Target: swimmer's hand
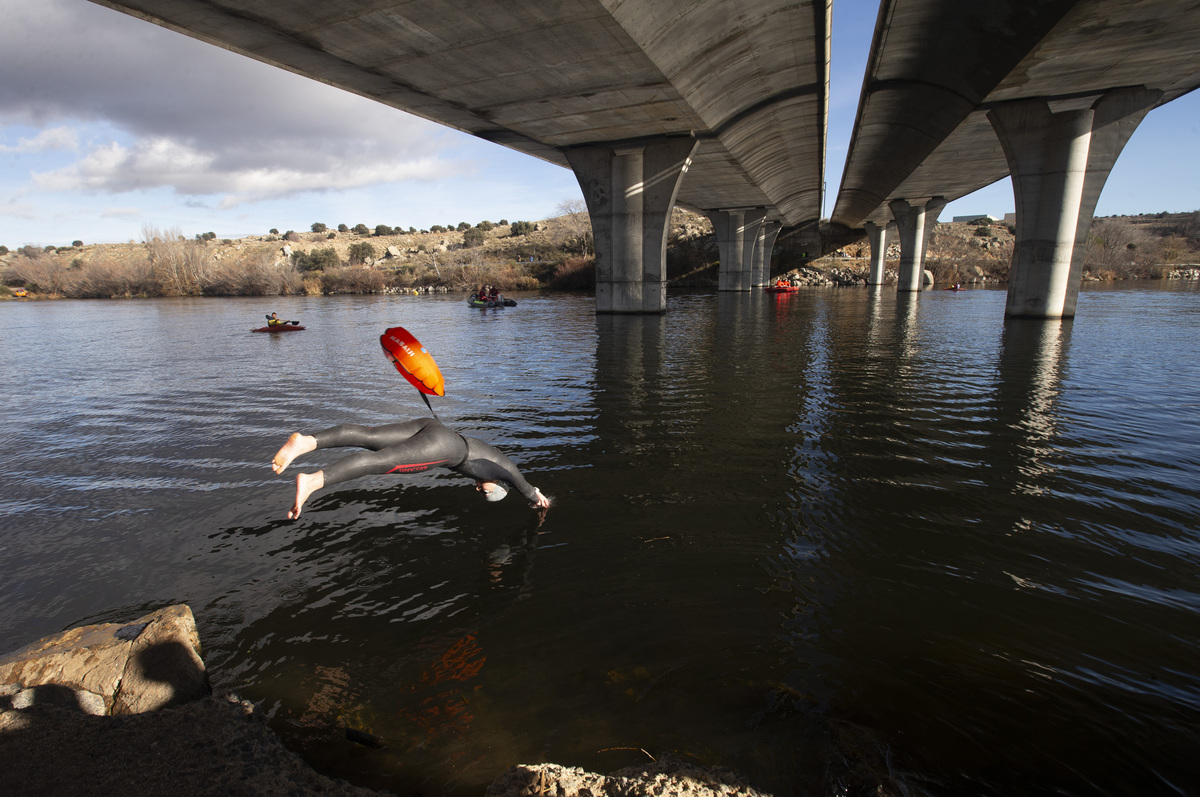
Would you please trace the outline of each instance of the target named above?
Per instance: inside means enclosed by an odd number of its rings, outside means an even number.
[[[535,500],[531,503],[531,507],[544,509],[550,507],[550,500],[543,495],[536,487],[534,492],[536,493]]]

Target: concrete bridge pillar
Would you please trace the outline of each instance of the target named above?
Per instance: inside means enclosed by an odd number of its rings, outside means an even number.
[[[744,211],[725,211],[717,210],[707,213],[714,228],[714,234],[718,245],[720,262],[719,267],[719,291],[739,290],[742,261],[740,255],[743,248],[744,228]]]
[[[665,250],[670,218],[680,183],[698,142],[694,137],[686,136],[631,142],[586,145],[568,150],[566,154],[580,185],[589,210],[596,252],[596,304],[598,313],[659,313],[665,311]]]
[[[759,287],[767,285],[770,277],[770,266],[775,241],[782,228],[782,223],[777,221],[765,221],[760,225],[756,241],[753,267],[752,286]]]
[[[708,215],[712,222],[720,254],[719,291],[750,291],[754,284],[754,265],[760,231],[766,216],[765,209],[709,211]]]
[[[896,222],[901,250],[898,290],[902,292],[921,291],[926,246],[930,232],[939,212],[947,202],[941,197],[925,198],[897,199],[890,202],[889,207]]]
[[[868,221],[863,225],[867,233],[871,251],[871,261],[870,274],[868,280],[868,285],[883,285],[884,277],[887,242],[887,231],[890,225],[880,227],[872,222]]]
[[[1162,92],[1140,88],[1124,88],[1076,101],[1075,106],[1053,110],[1045,100],[1028,100],[1002,104],[992,109],[987,115],[1004,149],[1012,177],[1016,208],[1016,236],[1005,314],[1010,317],[1069,318],[1075,315],[1086,238],[1098,198],[1117,157],[1143,117],[1161,100]]]

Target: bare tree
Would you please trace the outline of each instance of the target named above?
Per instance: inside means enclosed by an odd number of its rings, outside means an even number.
[[[160,230],[152,225],[145,225],[143,229],[143,239],[146,245],[151,269],[165,292],[180,295],[192,295],[200,293],[212,274],[212,258],[201,242],[185,240],[178,227]]]
[[[10,275],[41,292],[51,295],[63,295],[71,281],[71,276],[66,265],[57,255],[36,251],[34,247],[25,247],[21,254],[9,268]]]
[[[1124,219],[1116,218],[1098,218],[1093,221],[1087,238],[1084,265],[1095,272],[1105,272],[1124,274],[1137,267],[1152,264],[1158,260],[1160,247],[1158,241],[1144,229]]]
[[[582,199],[563,199],[555,208],[566,233],[566,240],[558,242],[561,248],[575,250],[586,256],[594,253],[591,221],[585,204]]]

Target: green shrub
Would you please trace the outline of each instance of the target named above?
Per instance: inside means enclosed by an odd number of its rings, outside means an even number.
[[[321,271],[339,266],[340,262],[335,249],[331,247],[324,249],[314,249],[309,252],[301,252],[294,255],[293,261],[297,270],[302,272]]]
[[[393,235],[393,231],[391,227],[385,224],[379,224],[375,226],[374,235],[377,236],[388,236]]]
[[[991,228],[988,226],[980,226],[975,229],[974,234],[980,237],[987,237],[991,235]]]
[[[367,259],[374,259],[376,252],[375,247],[369,242],[363,241],[351,245],[348,252],[348,261],[351,265],[364,263]]]
[[[280,231],[276,228],[271,228],[268,232],[272,235],[278,235]]]
[[[337,231],[342,233],[349,232],[349,227],[343,223],[338,225]]]
[[[435,225],[430,226],[429,231],[432,233],[442,233],[446,231],[446,228],[440,225]]]
[[[485,237],[484,232],[477,228],[472,228],[467,230],[463,234],[463,245],[468,248],[475,248],[483,245]]]
[[[527,235],[535,230],[535,226],[532,222],[524,221],[515,221],[511,223],[510,234],[512,236],[522,236]]]
[[[460,232],[464,231],[471,228],[470,224],[464,221],[458,224],[455,229]]]
[[[72,242],[72,247],[76,248],[80,248],[84,245],[82,240],[76,240]]]
[[[361,235],[370,235],[370,229],[364,223],[359,223],[351,230],[355,233]]]
[[[316,222],[311,225],[311,231],[315,233],[327,232],[327,227],[324,223]]]
[[[492,230],[494,225],[490,221],[484,220],[479,223],[476,227],[478,229],[485,232]]]

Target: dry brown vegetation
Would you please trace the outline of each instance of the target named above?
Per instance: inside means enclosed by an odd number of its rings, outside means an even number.
[[[540,289],[585,290],[594,289],[594,251],[586,208],[578,200],[559,203],[558,216],[532,224],[489,223],[453,230],[384,234],[348,231],[292,232],[218,242],[210,233],[187,240],[177,229],[144,228],[141,243],[20,249],[0,256],[0,296],[22,286],[35,295],[81,298],[145,297],[174,295],[261,296],[300,294],[376,293],[427,288],[466,291],[488,283],[504,291]],[[1200,263],[1200,212],[1094,219],[1087,241],[1085,277],[1095,279],[1158,278],[1176,269]],[[1013,230],[1010,224],[939,223],[932,230],[926,264],[939,283],[1006,282],[1013,250]],[[710,223],[704,215],[676,209],[668,239],[667,276],[673,286],[716,286],[719,257]],[[809,264],[824,270],[864,270],[870,254],[867,242],[861,241]],[[774,257],[775,273],[789,267],[788,252],[781,248]],[[899,244],[891,243],[887,259],[899,260]]]
[[[26,247],[0,256],[0,280],[5,286],[27,288],[32,294],[77,298],[180,296],[258,296],[300,294],[375,293],[435,286],[451,290],[469,290],[486,283],[508,291],[554,286],[560,273],[569,275],[570,289],[580,286],[578,261],[592,262],[590,226],[585,209],[564,202],[563,216],[523,226],[529,232],[513,236],[514,225],[485,223],[462,230],[375,235],[352,232],[284,233],[221,242],[212,237],[185,238],[178,229],[144,228],[141,243],[46,248]]]
[[[1195,268],[1200,262],[1200,212],[1095,218],[1087,236],[1083,267],[1085,279],[1112,280],[1163,278],[1178,269]],[[931,231],[926,262],[937,283],[1005,282],[1008,278],[1014,246],[1015,230],[1011,222],[952,222],[937,224]],[[844,257],[861,270],[870,256],[869,244],[864,240],[844,247],[837,253],[817,261],[817,265],[829,267],[850,265]],[[886,260],[899,261],[900,250],[893,233]]]

